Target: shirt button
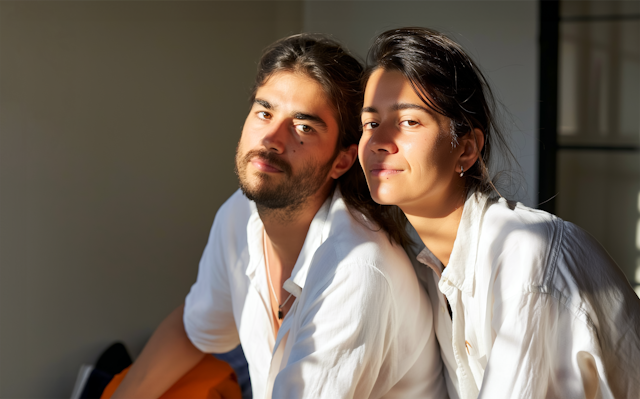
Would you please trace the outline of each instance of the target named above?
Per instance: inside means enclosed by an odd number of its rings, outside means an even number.
[[[442,313],[446,313],[446,310],[444,306],[440,306],[440,309]]]

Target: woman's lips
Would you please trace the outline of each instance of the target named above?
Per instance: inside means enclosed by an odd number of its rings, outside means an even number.
[[[282,173],[282,170],[279,169],[271,165],[266,161],[262,159],[258,158],[252,158],[250,162],[257,169],[263,172],[270,173]]]
[[[371,176],[376,177],[388,177],[403,172],[403,170],[394,168],[395,167],[388,166],[384,166],[376,165],[372,168],[370,168],[370,172]]]

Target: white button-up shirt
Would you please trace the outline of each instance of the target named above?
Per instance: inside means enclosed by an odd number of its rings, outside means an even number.
[[[353,218],[337,190],[315,215],[292,273],[283,288],[297,297],[275,337],[263,253],[263,226],[254,204],[238,191],[222,206],[216,216],[209,239],[200,263],[198,277],[186,299],[184,318],[185,329],[193,344],[205,352],[226,352],[241,343],[248,362],[254,398],[442,398],[447,396],[438,346],[433,331],[431,305],[413,270],[410,260],[401,248],[391,244],[384,233],[367,227]]]
[[[467,199],[448,266],[442,271],[442,265],[426,247],[418,256],[418,260],[432,269],[419,264],[416,271],[429,292],[434,310],[434,326],[441,348],[450,396],[464,398],[640,398],[640,301],[620,270],[596,241],[581,229],[550,214],[513,203],[476,194]],[[452,317],[448,314],[446,296],[452,309]]]

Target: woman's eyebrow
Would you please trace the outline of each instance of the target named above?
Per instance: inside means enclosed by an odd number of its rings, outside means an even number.
[[[407,109],[416,109],[425,112],[430,115],[435,117],[433,110],[430,109],[417,104],[409,103],[396,103],[391,106],[391,111],[401,111]],[[360,116],[365,113],[379,114],[378,110],[373,107],[363,107],[361,113],[360,111]]]
[[[393,111],[398,111],[408,109],[414,109],[423,111],[429,114],[431,114],[434,112],[428,108],[422,106],[417,104],[409,103],[394,103],[389,109]],[[361,113],[380,113],[373,107],[363,107]]]
[[[366,113],[378,113],[378,112],[375,108],[371,107],[363,107],[361,114]]]
[[[432,114],[432,110],[429,109],[420,105],[411,103],[396,103],[390,108],[394,111],[398,111],[408,109],[412,109],[421,110],[429,114]]]

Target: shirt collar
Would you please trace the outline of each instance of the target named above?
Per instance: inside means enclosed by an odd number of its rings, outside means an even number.
[[[489,196],[476,192],[472,192],[467,196],[457,234],[449,260],[449,263],[443,272],[441,282],[447,281],[463,292],[473,295],[475,278],[475,266],[477,255],[480,236],[480,229],[488,200]]]
[[[328,219],[329,211],[338,195],[339,196],[337,187],[333,196],[329,196],[314,217],[310,225],[306,238],[295,265],[290,278],[285,281],[283,288],[298,298],[304,286],[311,262],[316,251],[325,240],[327,235],[323,234],[330,225],[330,220]]]
[[[417,260],[422,263],[430,267],[439,277],[442,275],[443,267],[442,263],[440,262],[426,246],[424,246],[417,256]]]
[[[418,261],[432,268],[437,275],[441,277],[440,284],[448,283],[460,290],[473,295],[475,276],[475,265],[478,249],[481,221],[484,215],[489,196],[475,192],[468,195],[464,205],[463,212],[447,267],[443,268],[442,264],[426,246],[417,256]]]
[[[328,219],[330,209],[337,198],[340,198],[339,190],[336,188],[333,195],[327,198],[314,217],[311,223],[301,250],[293,270],[290,278],[285,281],[283,288],[294,296],[299,297],[305,283],[311,262],[316,251],[325,240],[331,223]],[[252,213],[247,226],[247,236],[250,260],[246,270],[246,274],[249,278],[253,279],[258,266],[264,266],[263,239],[264,226],[259,216],[255,203],[251,200],[250,204]]]

